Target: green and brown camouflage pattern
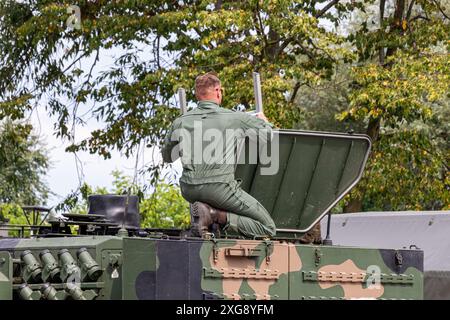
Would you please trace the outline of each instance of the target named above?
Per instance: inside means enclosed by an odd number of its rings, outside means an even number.
[[[279,141],[279,171],[274,175],[266,176],[259,174],[259,165],[239,164],[234,175],[242,181],[242,188],[263,204],[275,221],[278,238],[269,240],[253,240],[233,239],[228,236],[206,239],[190,237],[182,232],[175,236],[167,230],[160,232],[134,231],[135,237],[125,237],[101,235],[97,236],[61,234],[67,227],[67,223],[54,222],[49,233],[40,233],[33,238],[0,238],[0,300],[20,299],[29,300],[61,300],[122,299],[126,300],[177,299],[293,299],[423,299],[423,251],[416,249],[376,249],[305,244],[304,242],[319,242],[315,225],[360,180],[370,149],[370,139],[362,135],[284,130],[274,131]],[[118,235],[129,234],[128,230],[121,230]]]
[[[86,236],[67,238],[16,239],[0,239],[0,300],[21,299],[35,300],[40,299],[112,299],[116,300],[183,299],[201,300],[206,299],[293,299],[423,299],[423,252],[419,250],[401,250],[305,245],[286,241],[269,241],[257,240],[180,238],[176,239],[104,236]],[[33,280],[28,274],[37,267],[45,269],[39,255],[44,249],[48,249],[55,259],[60,269],[65,268],[57,254],[66,248],[80,269],[82,278],[76,291],[68,282]],[[84,247],[103,272],[95,281],[85,277],[90,266],[83,266],[77,255],[77,251]],[[38,266],[27,267],[21,257],[28,249],[36,260]],[[378,277],[380,281],[378,286],[370,286],[370,279]],[[49,285],[54,289],[50,295]],[[26,286],[24,276],[29,280]]]

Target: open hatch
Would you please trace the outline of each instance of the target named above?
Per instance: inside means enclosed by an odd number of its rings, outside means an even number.
[[[279,150],[279,160],[277,173],[270,175],[261,174],[261,169],[270,165],[253,164],[249,163],[249,140],[246,141],[246,146],[240,154],[240,159],[236,168],[235,177],[242,180],[241,187],[259,201],[270,213],[277,227],[277,234],[288,233],[305,233],[310,229],[340,200],[352,189],[360,179],[370,151],[371,141],[367,135],[290,130],[279,130],[274,132],[274,138],[268,146],[269,151],[274,147],[274,142],[278,140]]]

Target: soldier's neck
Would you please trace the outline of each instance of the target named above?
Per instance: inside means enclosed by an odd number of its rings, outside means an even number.
[[[213,100],[201,100],[199,101],[198,102],[198,106],[201,107],[201,106],[205,106],[209,105],[209,106],[213,105],[219,107],[220,105],[217,101]]]

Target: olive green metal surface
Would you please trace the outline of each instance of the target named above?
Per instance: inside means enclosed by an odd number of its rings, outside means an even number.
[[[248,144],[240,156],[235,175],[237,179],[242,180],[242,188],[258,200],[269,212],[274,220],[277,227],[277,233],[306,232],[316,224],[338,201],[343,198],[360,179],[371,147],[371,140],[366,135],[330,133],[289,130],[274,131],[274,138],[268,147],[269,151],[275,147],[275,141],[279,140],[279,168],[275,175],[261,175],[261,164],[248,164]],[[245,155],[247,162],[243,161]]]

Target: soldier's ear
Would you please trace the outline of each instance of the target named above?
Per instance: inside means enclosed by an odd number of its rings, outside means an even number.
[[[220,100],[220,96],[221,92],[220,91],[220,87],[216,87],[215,90],[216,98]]]

